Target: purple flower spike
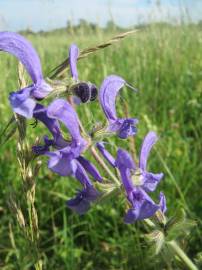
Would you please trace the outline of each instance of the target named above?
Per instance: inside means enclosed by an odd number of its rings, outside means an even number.
[[[166,200],[164,195],[160,192],[160,201],[158,205],[149,197],[147,193],[155,190],[159,182],[163,176],[163,173],[157,174],[150,173],[146,171],[146,164],[149,153],[153,145],[157,140],[157,135],[153,132],[149,132],[145,138],[142,145],[140,157],[139,166],[136,165],[127,151],[119,149],[117,153],[116,165],[120,171],[122,182],[127,194],[127,198],[132,207],[127,212],[124,219],[126,223],[132,223],[136,221],[148,218],[154,215],[157,210],[160,210],[164,213],[166,210]]]
[[[123,119],[117,118],[116,111],[116,98],[121,88],[126,84],[125,80],[120,77],[115,75],[111,75],[106,78],[102,84],[100,89],[99,96],[99,100],[103,110],[109,123],[108,131],[112,132],[116,132],[119,137],[123,139],[127,138],[127,137],[135,135],[137,131],[136,126],[139,120],[132,118],[127,119]]]
[[[72,44],[70,47],[69,52],[69,61],[71,74],[73,78],[73,79],[78,80],[77,64],[77,60],[79,55],[79,50],[76,44]]]
[[[45,97],[52,90],[50,86],[44,81],[41,66],[40,60],[38,55],[34,48],[32,47],[31,43],[22,36],[16,33],[10,32],[0,32],[0,51],[8,52],[18,58],[18,59],[24,66],[26,70],[30,76],[33,82],[33,84],[27,87],[16,92],[11,93],[9,98],[12,107],[15,112],[28,118],[32,118],[34,108],[36,103],[35,99],[41,99]]]
[[[82,165],[78,162],[77,164],[77,168],[75,172],[75,177],[80,181],[83,186],[83,190],[79,191],[76,196],[76,197],[67,201],[67,206],[76,212],[81,215],[86,213],[89,210],[91,202],[95,201],[98,197],[100,194],[93,186],[90,181]]]

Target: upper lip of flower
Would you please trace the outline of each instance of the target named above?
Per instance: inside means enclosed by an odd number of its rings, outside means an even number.
[[[32,46],[31,43],[22,36],[16,33],[10,32],[0,32],[0,51],[4,51],[9,53],[17,57],[19,61],[23,64],[26,70],[30,76],[33,82],[34,83],[16,92],[11,93],[10,98],[10,102],[12,107],[15,112],[20,114],[28,118],[32,118],[34,108],[36,103],[35,104],[34,98],[43,98],[52,90],[50,86],[44,81],[41,66],[40,59],[36,51]]]
[[[109,123],[108,130],[112,132],[116,132],[120,138],[124,139],[128,137],[128,136],[132,136],[136,134],[136,129],[135,125],[137,124],[138,120],[134,118],[118,118],[116,112],[116,98],[121,88],[126,84],[127,84],[125,80],[118,76],[114,75],[110,75],[104,80],[100,88],[99,95],[99,100],[103,110]]]

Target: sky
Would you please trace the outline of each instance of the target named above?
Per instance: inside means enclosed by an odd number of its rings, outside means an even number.
[[[0,30],[3,31],[7,30],[14,31],[29,29],[34,31],[49,30],[66,26],[68,19],[74,24],[79,23],[79,19],[84,19],[90,22],[97,23],[102,26],[106,25],[107,21],[112,19],[117,24],[123,27],[133,26],[139,23],[143,23],[151,21],[168,21],[174,23],[179,23],[182,17],[187,18],[192,21],[195,22],[202,20],[202,0],[0,0]]]

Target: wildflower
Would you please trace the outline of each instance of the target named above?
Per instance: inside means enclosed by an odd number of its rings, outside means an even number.
[[[23,64],[26,70],[30,76],[33,82],[34,83],[22,89],[21,89],[16,92],[12,92],[9,97],[10,103],[13,109],[13,111],[27,118],[31,118],[36,104],[36,100],[41,99],[48,95],[52,88],[47,84],[43,78],[43,74],[42,73],[40,60],[38,55],[34,48],[32,47],[31,43],[22,36],[16,33],[10,32],[0,32],[0,51],[4,51],[9,53],[17,57],[19,61]]]
[[[134,118],[118,118],[116,114],[116,107],[115,109],[116,98],[120,90],[126,83],[124,79],[115,75],[111,75],[106,78],[103,82],[100,89],[99,96],[99,100],[103,110],[109,123],[107,131],[117,133],[118,136],[123,139],[127,138],[128,136],[132,136],[136,134],[137,131],[136,126],[137,122],[138,124],[138,120]]]
[[[41,155],[45,155],[49,157],[48,166],[53,172],[57,173],[62,176],[73,175],[75,176],[78,166],[81,167],[81,166],[98,181],[102,181],[102,178],[95,166],[89,161],[80,155],[85,151],[88,144],[86,140],[84,140],[80,133],[78,116],[72,106],[66,101],[62,99],[58,99],[54,101],[46,108],[41,105],[37,105],[34,113],[34,117],[38,120],[44,123],[52,134],[54,138],[50,140],[46,135],[44,138],[44,146],[34,146],[33,151],[37,154]],[[71,140],[65,140],[62,134],[59,121],[63,123],[69,131],[71,136]],[[57,150],[55,151],[50,151],[51,146]]]
[[[87,212],[89,210],[91,203],[95,201],[98,197],[100,194],[94,187],[91,182],[85,170],[82,165],[78,163],[78,164],[77,168],[75,172],[75,176],[80,182],[83,186],[83,189],[78,191],[78,192],[75,197],[67,201],[67,206],[79,214],[83,214]]]
[[[146,192],[151,192],[155,190],[159,182],[163,178],[163,173],[155,174],[147,172],[146,168],[148,156],[150,152],[152,147],[157,140],[157,135],[153,132],[149,132],[145,138],[142,145],[141,150],[139,162],[139,166],[136,165],[127,151],[120,149],[118,150],[117,155],[116,164],[120,172],[122,181],[127,194],[127,198],[132,207],[127,212],[124,219],[126,223],[132,223],[136,221],[148,218],[154,215],[157,210],[166,211],[166,205],[165,196],[160,192],[160,203],[156,204],[149,196]]]
[[[94,101],[97,97],[98,92],[97,87],[93,84],[89,82],[80,82],[78,76],[77,66],[76,65],[79,54],[79,50],[77,46],[78,45],[73,44],[70,46],[69,53],[69,58],[70,70],[72,78],[76,81],[76,83],[73,87],[73,93],[75,94],[74,99],[74,101],[76,104],[85,103],[89,101]]]

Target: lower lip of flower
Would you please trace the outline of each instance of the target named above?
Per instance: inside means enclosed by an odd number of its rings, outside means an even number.
[[[138,168],[137,171],[136,169],[134,173],[133,171],[132,174],[131,179],[135,187],[136,186],[141,186],[143,183],[143,178],[142,174]]]

